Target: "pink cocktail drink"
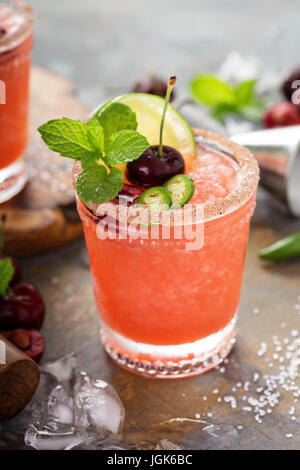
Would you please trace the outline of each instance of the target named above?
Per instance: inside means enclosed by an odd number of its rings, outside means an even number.
[[[22,1],[17,1],[0,0],[0,202],[4,202],[22,189],[26,180],[24,163],[22,159],[27,145],[28,135],[29,95],[29,86],[31,55],[33,39],[33,17],[31,9]]]
[[[102,339],[107,351],[118,364],[127,369],[146,376],[161,377],[180,377],[202,373],[220,363],[229,352],[234,344],[235,326],[240,294],[250,219],[254,209],[258,174],[257,163],[247,150],[226,138],[202,131],[194,131],[197,136],[197,157],[186,172],[192,176],[195,184],[195,193],[188,206],[193,210],[199,206],[201,216],[192,220],[191,226],[196,236],[200,233],[202,242],[197,245],[175,237],[172,230],[169,238],[140,238],[137,233],[130,232],[126,238],[99,237],[99,226],[102,222],[97,205],[85,206],[78,197],[78,209],[83,222],[87,247],[89,254],[95,296],[102,324]]]

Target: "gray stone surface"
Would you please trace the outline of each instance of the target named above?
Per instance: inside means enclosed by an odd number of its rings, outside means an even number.
[[[244,55],[259,56],[267,69],[282,72],[299,62],[299,24],[300,4],[299,0],[254,0],[250,1],[232,0],[155,0],[149,2],[142,0],[112,0],[108,1],[90,0],[64,0],[54,2],[50,0],[29,0],[36,13],[36,38],[34,60],[36,64],[41,65],[72,79],[79,89],[82,98],[92,108],[108,96],[113,96],[128,89],[135,79],[146,72],[151,71],[167,76],[171,73],[176,73],[178,77],[178,87],[184,89],[191,76],[202,71],[215,71],[228,53],[235,50]]]

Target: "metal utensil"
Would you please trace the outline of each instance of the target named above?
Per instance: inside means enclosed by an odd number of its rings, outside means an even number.
[[[292,215],[300,218],[300,125],[295,126],[276,128],[256,131],[235,135],[231,137],[237,143],[247,147],[252,152],[259,163],[261,174],[261,184],[273,194],[286,204]]]

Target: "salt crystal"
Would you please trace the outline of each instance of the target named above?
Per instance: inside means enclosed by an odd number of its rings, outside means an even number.
[[[237,403],[235,397],[233,396],[225,396],[224,398],[224,402],[230,403],[231,407],[231,408],[235,408],[237,407]]]
[[[244,387],[243,387],[245,391],[248,391],[249,389],[250,382],[248,381],[247,380],[244,384]]]
[[[250,407],[246,406],[242,408],[242,410],[247,411],[252,411],[252,407]]]

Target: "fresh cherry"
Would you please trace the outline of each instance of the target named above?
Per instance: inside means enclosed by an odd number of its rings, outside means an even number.
[[[38,331],[34,330],[27,330],[19,328],[12,331],[1,331],[1,334],[8,340],[21,350],[32,359],[37,362],[41,359],[45,346],[45,342],[43,337]]]
[[[174,148],[167,146],[162,147],[163,154],[161,158],[159,154],[159,145],[155,145],[150,147],[136,160],[127,164],[127,176],[128,180],[135,184],[138,184],[146,188],[156,186],[160,186],[170,178],[180,173],[184,173],[185,167],[185,163],[181,154]]]
[[[140,187],[123,183],[123,185],[122,189],[118,194],[114,200],[115,203],[128,205],[130,204],[134,204],[142,193],[144,192],[144,189]]]
[[[18,261],[15,258],[7,256],[8,255],[1,255],[0,258],[3,259],[10,258],[12,262],[14,269],[14,274],[12,279],[10,283],[10,286],[15,286],[15,285],[20,283],[22,278],[22,274],[20,265]]]
[[[163,97],[165,97],[167,92],[168,84],[167,82],[160,78],[152,75],[150,75],[142,78],[135,83],[133,87],[132,91],[136,93],[144,93],[151,94]],[[174,100],[175,96],[173,90],[170,97],[170,101]]]
[[[185,168],[185,163],[181,154],[175,149],[169,146],[163,145],[163,132],[164,122],[168,104],[170,100],[171,94],[176,81],[176,76],[171,76],[167,86],[165,101],[163,109],[160,127],[159,141],[159,145],[153,145],[146,149],[138,159],[127,164],[127,177],[130,182],[147,188],[155,186],[160,186],[170,178],[180,173],[183,173]]]
[[[300,114],[297,109],[292,103],[288,102],[279,102],[272,106],[266,113],[263,120],[265,127],[269,128],[286,126],[290,126],[300,124]]]
[[[295,91],[296,90],[300,88],[300,67],[297,67],[292,71],[282,84],[281,89],[282,87],[282,91],[289,101],[290,99],[291,101],[292,96]]]
[[[9,293],[9,290],[1,300],[0,298],[0,328],[3,329],[12,330],[16,328],[35,329],[40,329],[43,323],[45,312],[45,307],[41,295],[35,287],[29,284],[21,283],[13,287]]]

